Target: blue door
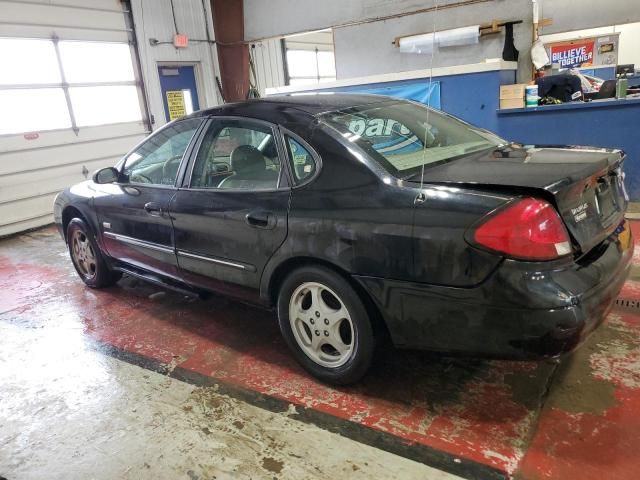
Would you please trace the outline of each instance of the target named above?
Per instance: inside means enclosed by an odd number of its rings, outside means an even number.
[[[189,114],[192,112],[200,109],[194,70],[194,66],[159,66],[158,69],[163,100],[166,121],[168,122]]]

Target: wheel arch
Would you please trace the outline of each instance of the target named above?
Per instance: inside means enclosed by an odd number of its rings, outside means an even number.
[[[67,205],[62,212],[62,228],[64,237],[66,242],[68,242],[67,233],[67,229],[69,224],[73,218],[80,218],[86,223],[89,228],[91,228],[91,226],[87,219],[80,210],[76,207],[72,205]]]
[[[339,275],[351,285],[362,300],[369,316],[372,321],[372,325],[377,336],[386,342],[390,341],[391,336],[381,310],[364,286],[352,277],[347,270],[329,261],[313,257],[301,256],[297,256],[286,259],[274,268],[266,283],[266,291],[260,293],[270,306],[277,305],[277,298],[282,284],[290,272],[305,266],[322,266],[330,270]]]
[[[92,215],[89,205],[85,206],[76,204],[68,204],[63,208],[61,216],[61,225],[65,241],[68,242],[67,233],[67,229],[69,224],[73,218],[79,218],[85,223],[101,249],[103,249],[102,241],[98,233],[98,227],[95,218],[95,214]]]

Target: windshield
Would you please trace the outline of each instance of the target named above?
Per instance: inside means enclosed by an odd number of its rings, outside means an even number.
[[[338,130],[343,136],[361,147],[391,174],[399,178],[408,179],[420,173],[424,164],[426,167],[444,163],[471,153],[492,148],[507,142],[487,131],[475,128],[450,116],[420,104],[407,102],[391,102],[372,106],[353,107],[343,110],[326,113],[321,117],[324,122]]]

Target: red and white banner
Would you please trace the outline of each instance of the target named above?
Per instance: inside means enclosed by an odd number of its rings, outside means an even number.
[[[567,43],[555,44],[550,46],[550,56],[552,64],[558,63],[561,68],[584,67],[593,66],[594,58],[594,46],[595,42],[592,38],[591,40],[577,41]]]

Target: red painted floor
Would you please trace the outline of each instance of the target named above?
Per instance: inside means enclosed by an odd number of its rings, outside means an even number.
[[[633,451],[640,441],[640,313],[616,308],[605,325],[575,355],[564,360],[556,372],[554,364],[450,359],[418,352],[390,352],[357,387],[334,389],[314,381],[296,365],[281,339],[273,314],[218,297],[198,302],[127,278],[111,289],[99,291],[87,289],[75,275],[62,243],[52,228],[0,243],[0,321],[9,321],[30,328],[62,322],[74,324],[85,333],[86,348],[96,348],[95,344],[112,346],[209,377],[387,433],[409,444],[421,444],[528,479],[616,478],[639,479],[640,458]],[[623,291],[624,298],[640,300],[640,290],[632,278]],[[549,396],[544,397],[552,380]]]
[[[561,377],[557,379],[539,422],[536,434],[529,448],[520,471],[521,477],[527,479],[575,479],[588,480],[619,479],[631,480],[640,478],[640,315],[614,311],[609,317],[606,336],[599,343],[586,345],[588,351],[579,356],[579,360],[585,364],[570,367],[574,372],[563,385]],[[590,390],[584,396],[579,392]]]
[[[571,358],[565,360],[558,371],[538,424],[536,432],[519,471],[519,478],[526,479],[636,480],[640,478],[640,310],[640,268],[634,268],[619,297],[631,307],[616,307],[605,323]],[[632,229],[636,245],[634,256],[634,267],[640,267],[640,221],[632,221]]]

